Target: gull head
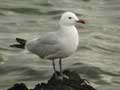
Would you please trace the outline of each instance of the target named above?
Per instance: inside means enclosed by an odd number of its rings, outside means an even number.
[[[78,18],[74,13],[70,12],[64,12],[61,17],[60,21],[60,25],[69,26],[75,25],[76,23],[80,23],[85,24],[85,21]]]

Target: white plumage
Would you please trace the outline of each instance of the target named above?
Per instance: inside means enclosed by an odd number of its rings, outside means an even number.
[[[60,72],[62,76],[62,69],[61,62],[62,58],[68,57],[69,56],[76,51],[79,43],[79,37],[78,32],[75,26],[76,21],[78,23],[86,24],[85,23],[83,20],[78,19],[78,18],[74,13],[70,12],[66,12],[64,13],[63,13],[60,19],[59,26],[60,24],[60,27],[58,31],[51,33],[50,33],[43,37],[30,41],[26,43],[26,47],[28,50],[28,51],[32,52],[32,53],[37,55],[41,58],[45,58],[49,60],[52,60],[53,64],[54,73],[55,72],[56,72],[54,60],[57,59],[59,59],[60,68]],[[22,39],[15,39],[21,44],[15,44],[10,46],[13,47],[24,48],[25,43],[26,41]]]

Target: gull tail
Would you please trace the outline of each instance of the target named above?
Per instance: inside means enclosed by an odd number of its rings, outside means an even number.
[[[16,41],[19,43],[10,45],[10,47],[20,48],[21,49],[25,49],[26,41],[26,40],[20,38],[16,38]]]

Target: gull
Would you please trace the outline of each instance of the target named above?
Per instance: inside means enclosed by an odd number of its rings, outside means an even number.
[[[48,34],[40,38],[35,39],[30,41],[26,41],[26,40],[20,38],[16,38],[17,44],[10,45],[10,47],[14,47],[24,49],[26,49],[32,53],[35,54],[41,58],[45,60],[45,59],[50,60],[52,61],[53,69],[55,74],[56,74],[55,61],[57,59],[59,59],[60,74],[63,78],[62,65],[62,59],[67,57],[71,55],[75,52],[76,52],[77,49],[79,44],[79,37],[78,32],[75,26],[76,22],[77,23],[85,24],[85,21],[81,19],[80,19],[72,12],[64,12],[61,17],[59,23],[59,27],[58,31],[52,33],[48,33]]]

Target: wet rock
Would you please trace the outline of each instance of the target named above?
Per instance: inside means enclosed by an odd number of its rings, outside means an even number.
[[[73,71],[66,70],[62,73],[64,74],[63,80],[61,77],[59,72],[57,72],[57,76],[56,78],[54,73],[53,76],[49,79],[47,83],[45,83],[37,84],[33,89],[29,89],[25,86],[26,85],[22,83],[20,84],[16,84],[12,87],[7,90],[97,90],[94,88],[90,85],[89,86],[89,82],[84,79],[81,78],[78,73],[77,73]]]
[[[14,85],[14,86],[6,90],[28,90],[28,89],[24,83],[19,83],[21,84],[17,83]]]

